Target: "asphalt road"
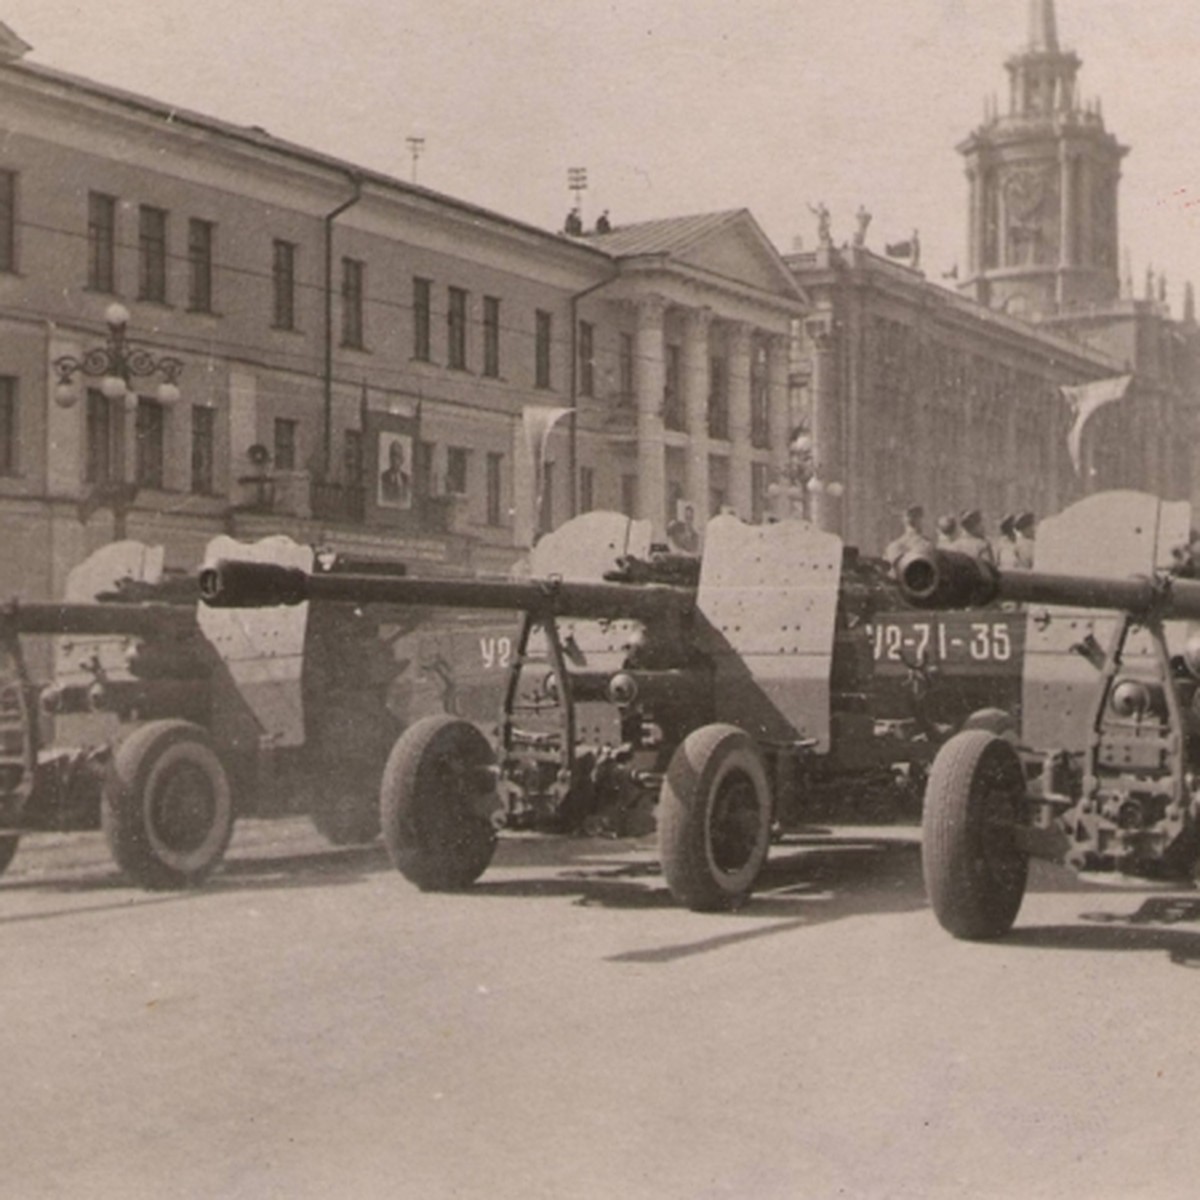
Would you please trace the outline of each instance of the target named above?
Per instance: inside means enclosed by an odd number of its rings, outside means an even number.
[[[1200,1190],[1200,1143],[1196,1131],[1200,903],[1190,893],[1092,890],[1058,871],[1039,871],[1013,936],[992,945],[956,943],[940,930],[924,903],[913,831],[887,830],[838,842],[792,841],[775,851],[761,895],[736,915],[692,915],[670,905],[648,842],[512,839],[472,893],[422,896],[392,871],[381,848],[331,851],[299,821],[244,823],[225,867],[202,891],[144,894],[117,879],[98,836],[30,838],[0,885],[5,988],[0,1035],[0,1196],[32,1198],[519,1198],[523,1200],[794,1198],[1193,1198]]]

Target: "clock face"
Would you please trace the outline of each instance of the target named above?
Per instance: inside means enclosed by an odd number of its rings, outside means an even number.
[[[1045,185],[1042,177],[1033,171],[1022,170],[1011,176],[1005,184],[1005,195],[1010,211],[1019,218],[1027,218],[1035,214],[1041,206],[1045,196]]]

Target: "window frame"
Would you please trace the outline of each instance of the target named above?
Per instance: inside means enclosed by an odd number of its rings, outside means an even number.
[[[296,268],[299,248],[296,243],[275,237],[272,241],[272,277],[273,299],[272,327],[279,330],[293,331],[297,330],[296,313]]]
[[[116,252],[118,199],[106,193],[88,191],[87,229],[87,289],[102,294],[115,294],[117,289]]]
[[[4,168],[0,170],[0,274],[18,274],[17,216],[18,204],[18,172],[12,169]]]
[[[198,313],[213,313],[214,289],[213,265],[216,230],[215,222],[191,216],[188,221],[188,311]]]
[[[433,281],[427,277],[413,276],[413,337],[412,358],[422,362],[432,362],[432,303]]]
[[[483,352],[482,375],[489,378],[499,378],[501,373],[500,336],[500,324],[501,302],[499,297],[484,295],[483,300]]]
[[[447,367],[456,370],[468,370],[468,341],[467,334],[469,299],[468,290],[455,286],[449,286],[447,292]]]
[[[541,390],[552,390],[552,357],[551,352],[553,333],[553,315],[549,310],[535,309],[535,387]]]
[[[140,301],[168,304],[168,261],[169,211],[153,205],[139,205],[138,216],[138,289],[137,296]]]
[[[365,327],[366,262],[345,255],[342,259],[342,279],[341,296],[342,302],[341,345],[345,348],[362,350],[366,348]]]

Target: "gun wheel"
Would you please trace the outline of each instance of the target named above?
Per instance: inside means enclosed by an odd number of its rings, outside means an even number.
[[[673,753],[663,785],[658,808],[658,834],[662,867],[668,887],[677,901],[694,911],[718,911],[738,908],[750,895],[767,856],[771,830],[772,796],[765,768],[752,737],[732,725],[714,724],[693,731]]]
[[[981,940],[1003,936],[1013,925],[1023,899],[1027,883],[1028,855],[1017,844],[1016,831],[1021,818],[1025,781],[1019,756],[1009,740],[983,729],[960,732],[944,744],[934,761],[926,792],[923,825],[922,861],[926,886],[935,915],[946,930],[960,939]]]
[[[384,840],[395,867],[422,891],[458,890],[469,886],[481,875],[491,861],[496,845],[496,831],[487,814],[487,798],[495,786],[489,769],[495,758],[486,737],[471,723],[444,713],[417,720],[398,740],[390,753],[382,778],[380,811]]]
[[[159,720],[140,727],[116,748],[103,788],[101,802],[102,827],[117,865],[140,886],[155,889],[182,888],[199,884],[220,863],[232,834],[234,816],[232,793],[226,772],[204,729],[182,720]]]

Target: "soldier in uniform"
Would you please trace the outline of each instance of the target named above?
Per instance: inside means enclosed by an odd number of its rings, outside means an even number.
[[[959,521],[961,533],[954,546],[955,551],[993,565],[996,563],[992,547],[985,534],[982,515],[979,509],[970,509],[961,514]]]
[[[901,535],[888,544],[885,550],[885,558],[893,572],[900,559],[913,552],[927,552],[933,550],[933,541],[923,532],[924,510],[921,505],[911,505],[904,511],[904,529]]]
[[[1014,566],[1024,569],[1033,569],[1034,549],[1035,517],[1031,511],[1023,511],[1014,520]]]
[[[1004,516],[999,525],[999,536],[993,548],[996,565],[1002,568],[1009,568],[1017,565],[1016,558],[1016,540],[1015,528],[1016,514],[1010,513]]]
[[[958,523],[956,517],[951,514],[946,514],[938,518],[937,525],[937,548],[942,549],[949,549],[953,547],[958,537]]]

